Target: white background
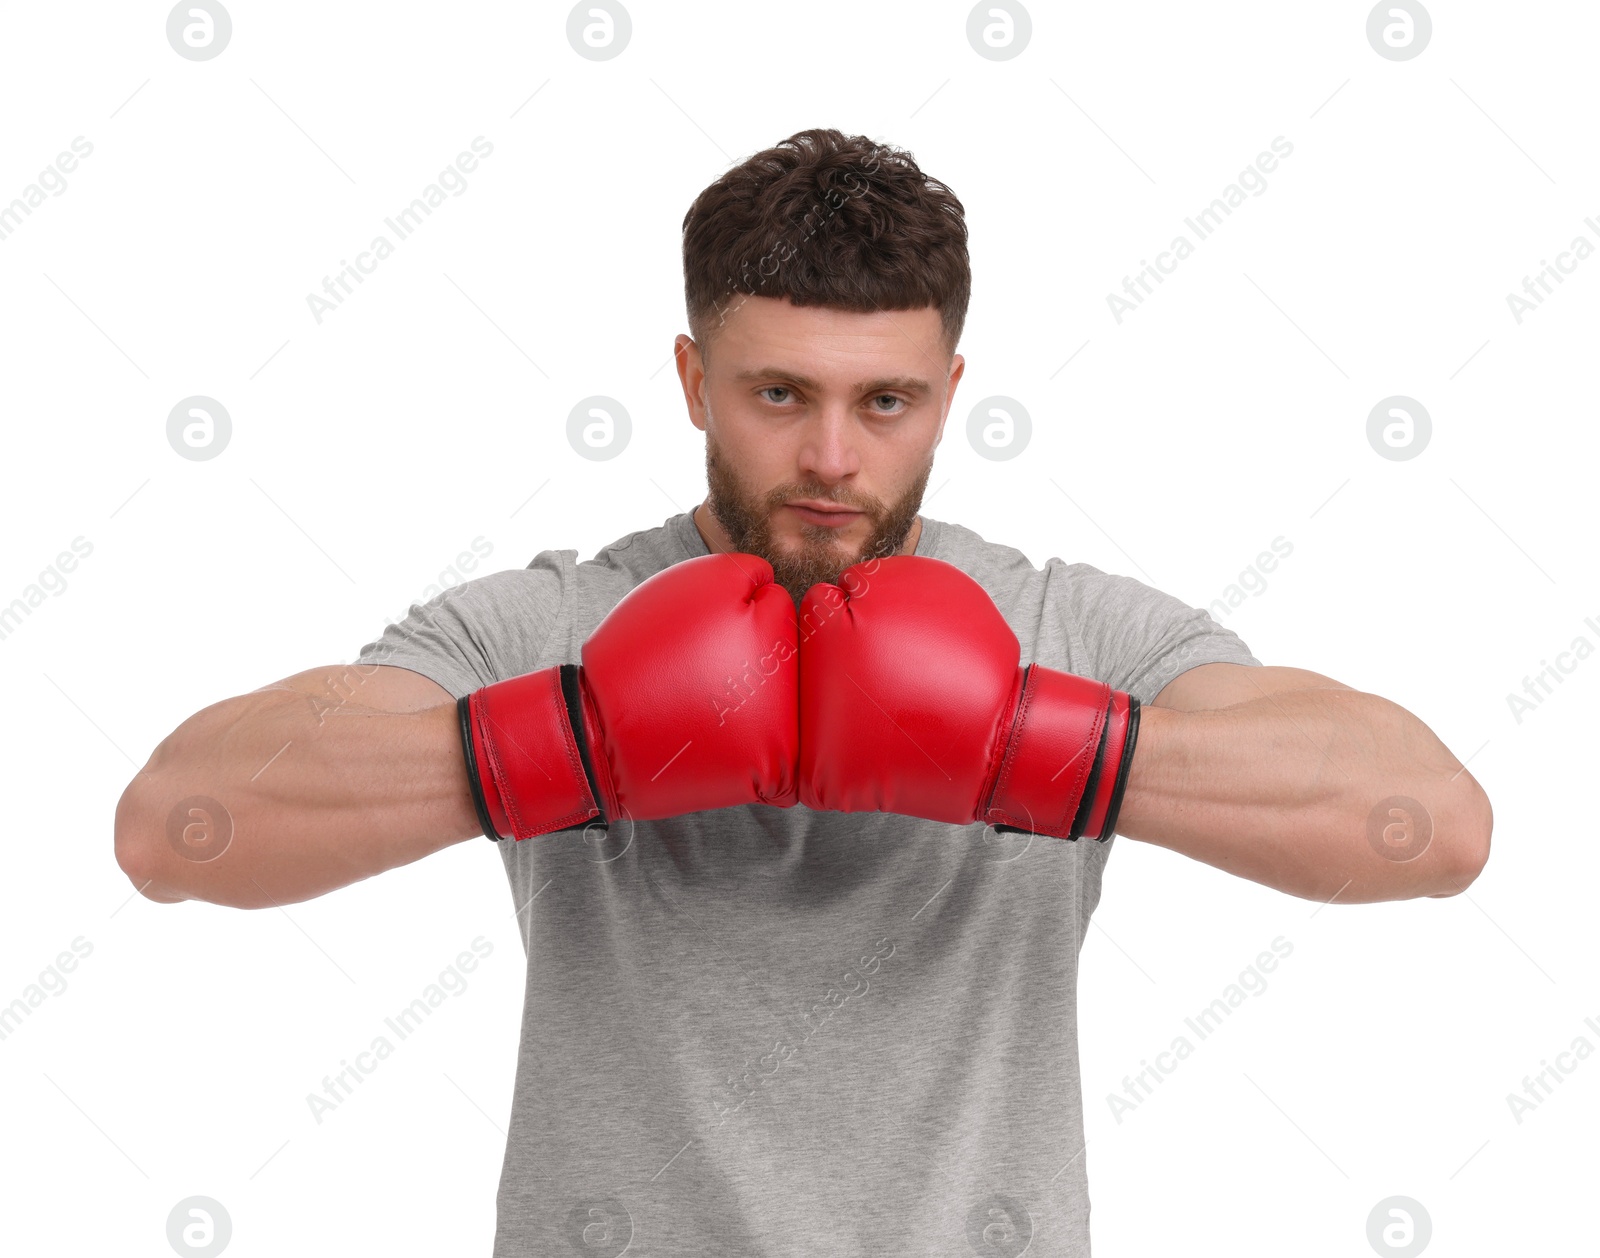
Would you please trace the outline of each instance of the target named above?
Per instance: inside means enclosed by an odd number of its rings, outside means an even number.
[[[8,5],[0,16],[0,206],[82,135],[94,152],[0,244],[0,414],[4,415],[0,606],[24,593],[76,536],[93,552],[0,643],[5,709],[6,878],[0,896],[0,1004],[18,997],[80,936],[93,952],[0,1046],[0,1250],[165,1255],[167,1212],[190,1194],[217,1198],[234,1219],[232,1254],[488,1253],[517,1041],[523,963],[499,856],[478,842],[285,911],[154,904],[137,897],[112,858],[112,809],[155,743],[198,708],[305,668],[350,660],[481,537],[494,548],[482,571],[523,566],[543,548],[594,549],[693,505],[703,493],[703,441],[688,424],[670,353],[684,320],[679,244],[683,211],[728,165],[805,127],[833,126],[905,147],[966,204],[975,284],[962,350],[967,363],[925,511],[1025,551],[1127,573],[1205,607],[1280,536],[1293,552],[1227,619],[1263,662],[1311,668],[1406,705],[1470,765],[1496,810],[1492,860],[1466,895],[1325,909],[1123,839],[1083,959],[1081,1046],[1096,1254],[1364,1255],[1368,1212],[1397,1193],[1428,1210],[1437,1255],[1592,1252],[1599,1054],[1518,1124],[1505,1098],[1581,1035],[1600,1048],[1593,914],[1593,657],[1519,722],[1506,698],[1579,636],[1600,646],[1592,520],[1599,259],[1586,260],[1520,325],[1505,298],[1580,234],[1600,245],[1593,65],[1600,15],[1592,4],[1434,4],[1432,43],[1414,60],[1385,60],[1366,41],[1366,4],[1037,5],[1027,49],[1000,62],[972,50],[961,4],[635,5],[627,49],[596,63],[567,43],[567,8],[551,4],[345,5],[236,2],[229,47],[197,63],[168,46],[163,4]],[[304,1100],[480,935],[494,951],[447,1006],[318,1126]],[[454,196],[319,325],[305,299],[480,134],[495,148]],[[1106,1100],[1279,935],[1294,946],[1269,983],[1120,1123]],[[1294,146],[1275,173],[1120,326],[1105,300],[1280,135]],[[633,416],[632,444],[609,462],[580,459],[565,438],[568,410],[592,393],[617,398]],[[1035,434],[1019,458],[993,462],[966,443],[968,409],[996,393],[1026,405]],[[165,438],[168,410],[199,393],[228,408],[234,435],[214,460],[180,459]],[[1433,438],[1415,459],[1380,458],[1365,437],[1370,408],[1399,393],[1428,408]]]

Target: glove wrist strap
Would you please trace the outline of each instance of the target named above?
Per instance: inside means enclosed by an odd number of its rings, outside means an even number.
[[[485,686],[460,700],[462,742],[476,810],[487,837],[522,839],[606,820],[594,782],[594,772],[583,721],[578,666],[569,664],[545,669]]]
[[[1081,837],[1104,838],[1112,834],[1132,757],[1138,700],[1099,681],[1030,664],[1026,669],[1006,749],[983,820],[992,825],[1071,840]]]

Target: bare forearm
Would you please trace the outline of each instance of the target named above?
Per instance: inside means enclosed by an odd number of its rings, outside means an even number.
[[[269,689],[225,701],[197,713],[159,747],[119,802],[116,823],[118,860],[148,898],[168,902],[192,898],[246,909],[301,901],[412,861],[479,833],[468,793],[454,705],[446,704],[411,712],[380,712],[347,702],[331,712],[293,690]]]
[[[1305,689],[1277,693],[1222,708],[1187,712],[1146,705],[1118,828],[1125,836],[1169,848],[1235,874],[1308,899],[1359,902],[1454,894],[1471,882],[1487,855],[1491,815],[1487,799],[1475,780],[1422,722],[1385,698],[1349,689]],[[1384,805],[1399,796],[1417,803],[1421,810],[1402,803]],[[1432,833],[1422,846],[1425,825]]]

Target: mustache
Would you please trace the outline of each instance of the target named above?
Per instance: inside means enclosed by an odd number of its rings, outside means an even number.
[[[867,498],[825,490],[815,487],[783,487],[768,494],[768,510],[775,510],[793,500],[805,500],[828,503],[874,515],[882,514],[882,504],[875,498]]]

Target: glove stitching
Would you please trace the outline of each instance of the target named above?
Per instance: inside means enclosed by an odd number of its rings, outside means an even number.
[[[1032,702],[1034,690],[1034,678],[1030,667],[1028,679],[1019,698],[1018,707],[1002,759],[999,778],[991,795],[991,806],[987,811],[989,815],[986,819],[992,824],[991,818],[997,814],[1005,823],[1029,829],[1032,822],[1031,816],[1026,824],[1001,802],[1007,798],[1009,781],[1020,755],[1020,747],[1027,712]]]
[[[490,736],[490,726],[496,726],[486,708],[479,718],[482,728],[482,742],[489,755],[490,768],[502,806],[511,825],[513,839],[536,837],[524,819],[524,812],[519,806],[516,792],[508,789],[508,777],[498,741]],[[559,674],[553,677],[554,700],[561,715],[559,722],[565,743],[568,769],[577,778],[587,783],[573,735],[564,717],[565,705],[560,693]],[[537,832],[541,834],[584,820],[590,812],[581,806],[577,809],[556,817],[548,828]]]

